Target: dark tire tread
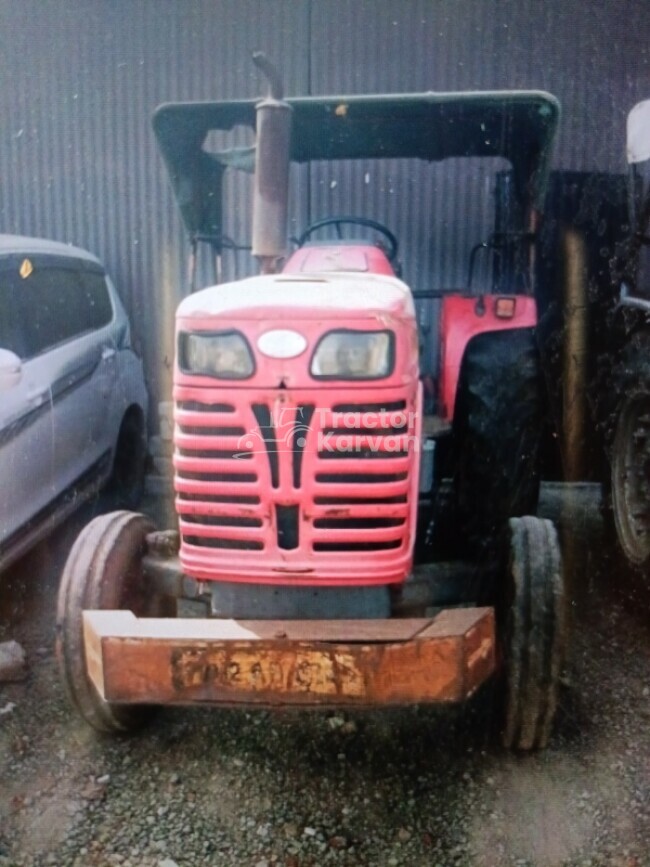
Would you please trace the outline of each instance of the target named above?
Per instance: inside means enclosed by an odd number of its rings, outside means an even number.
[[[538,459],[542,425],[542,384],[539,355],[534,332],[531,328],[482,334],[472,340],[467,349],[461,373],[454,426],[457,453],[455,486],[459,520],[463,538],[471,541],[489,539],[504,526],[509,517],[535,513],[539,496],[539,476]]]
[[[639,536],[636,529],[637,520],[626,495],[625,488],[628,470],[630,414],[635,412],[635,405],[650,408],[650,335],[644,331],[633,336],[622,352],[620,359],[613,371],[609,397],[612,407],[605,424],[605,440],[611,468],[610,475],[604,485],[604,498],[609,507],[605,514],[615,532],[617,547],[633,570],[645,572],[650,564],[650,538]],[[650,477],[646,486],[648,497],[648,510],[650,514]],[[644,472],[646,467],[639,467],[637,472]]]
[[[509,520],[511,597],[506,635],[506,704],[502,743],[509,749],[522,750],[543,749],[547,744],[558,704],[558,692],[567,643],[567,613],[559,543],[554,525],[550,521],[528,516]]]

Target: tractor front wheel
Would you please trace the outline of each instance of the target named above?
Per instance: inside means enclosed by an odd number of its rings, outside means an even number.
[[[113,705],[103,700],[88,677],[84,643],[82,611],[87,610],[129,609],[138,616],[157,616],[160,608],[160,597],[147,599],[140,563],[145,550],[145,536],[155,528],[144,515],[123,511],[98,516],[83,529],[72,548],[63,571],[58,598],[56,629],[56,651],[63,683],[70,701],[87,723],[100,732],[111,733],[128,731],[145,723],[150,708]]]
[[[555,528],[551,521],[528,516],[509,520],[510,544],[506,608],[502,612],[503,646],[505,670],[505,719],[502,734],[503,746],[517,750],[542,749],[549,739],[558,701],[558,693],[567,640],[567,622],[565,594],[559,545]]]

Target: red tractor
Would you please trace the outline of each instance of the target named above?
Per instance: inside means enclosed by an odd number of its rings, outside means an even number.
[[[255,170],[253,252],[261,263],[261,276],[215,285],[186,297],[178,309],[174,391],[174,485],[179,529],[159,533],[143,515],[120,511],[97,518],[82,531],[66,563],[59,596],[57,642],[63,680],[74,706],[91,726],[103,731],[127,730],[142,721],[144,705],[204,703],[232,706],[366,707],[464,701],[497,674],[504,679],[503,743],[517,749],[543,748],[551,731],[566,640],[565,598],[557,534],[551,522],[533,517],[539,493],[538,458],[543,389],[535,337],[534,263],[539,212],[558,115],[556,99],[542,91],[302,98],[283,100],[276,72],[258,57],[271,82],[271,95],[257,105],[251,101],[165,105],[157,110],[153,124],[192,243],[206,240],[219,260],[224,246],[221,187],[226,169]],[[502,157],[510,161],[512,201],[497,232],[472,252],[466,290],[413,290],[399,279],[396,238],[385,226],[366,218],[330,216],[307,227],[285,265],[289,162],[405,158],[437,161],[450,157]],[[416,304],[433,297],[440,306],[438,351],[428,370],[421,360]],[[204,149],[207,136],[243,125],[257,130],[256,148]],[[484,248],[495,263],[491,285],[475,288],[474,259]],[[205,617],[177,618],[179,599],[202,604]],[[333,228],[336,238],[318,242],[311,236]],[[360,240],[359,226],[374,239]]]

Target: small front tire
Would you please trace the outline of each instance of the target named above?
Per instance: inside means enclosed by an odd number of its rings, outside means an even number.
[[[115,705],[107,702],[100,696],[88,675],[83,632],[83,610],[130,610],[138,616],[157,616],[160,608],[160,598],[147,599],[141,568],[147,534],[153,531],[153,525],[144,515],[121,511],[97,517],[82,530],[72,548],[64,568],[58,596],[56,628],[56,651],[62,681],[70,702],[88,724],[98,731],[105,733],[125,732],[140,727],[148,718],[151,708]]]
[[[509,520],[510,547],[507,601],[502,624],[505,673],[505,717],[501,740],[506,748],[522,751],[545,748],[549,739],[557,707],[560,682],[567,644],[568,629],[565,590],[557,532],[551,521],[528,516]]]

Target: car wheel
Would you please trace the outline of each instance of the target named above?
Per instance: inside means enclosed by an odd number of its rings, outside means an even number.
[[[134,509],[140,504],[144,491],[145,468],[147,453],[147,445],[144,418],[139,408],[132,407],[125,415],[121,424],[116,446],[112,471],[106,490],[112,508]]]

